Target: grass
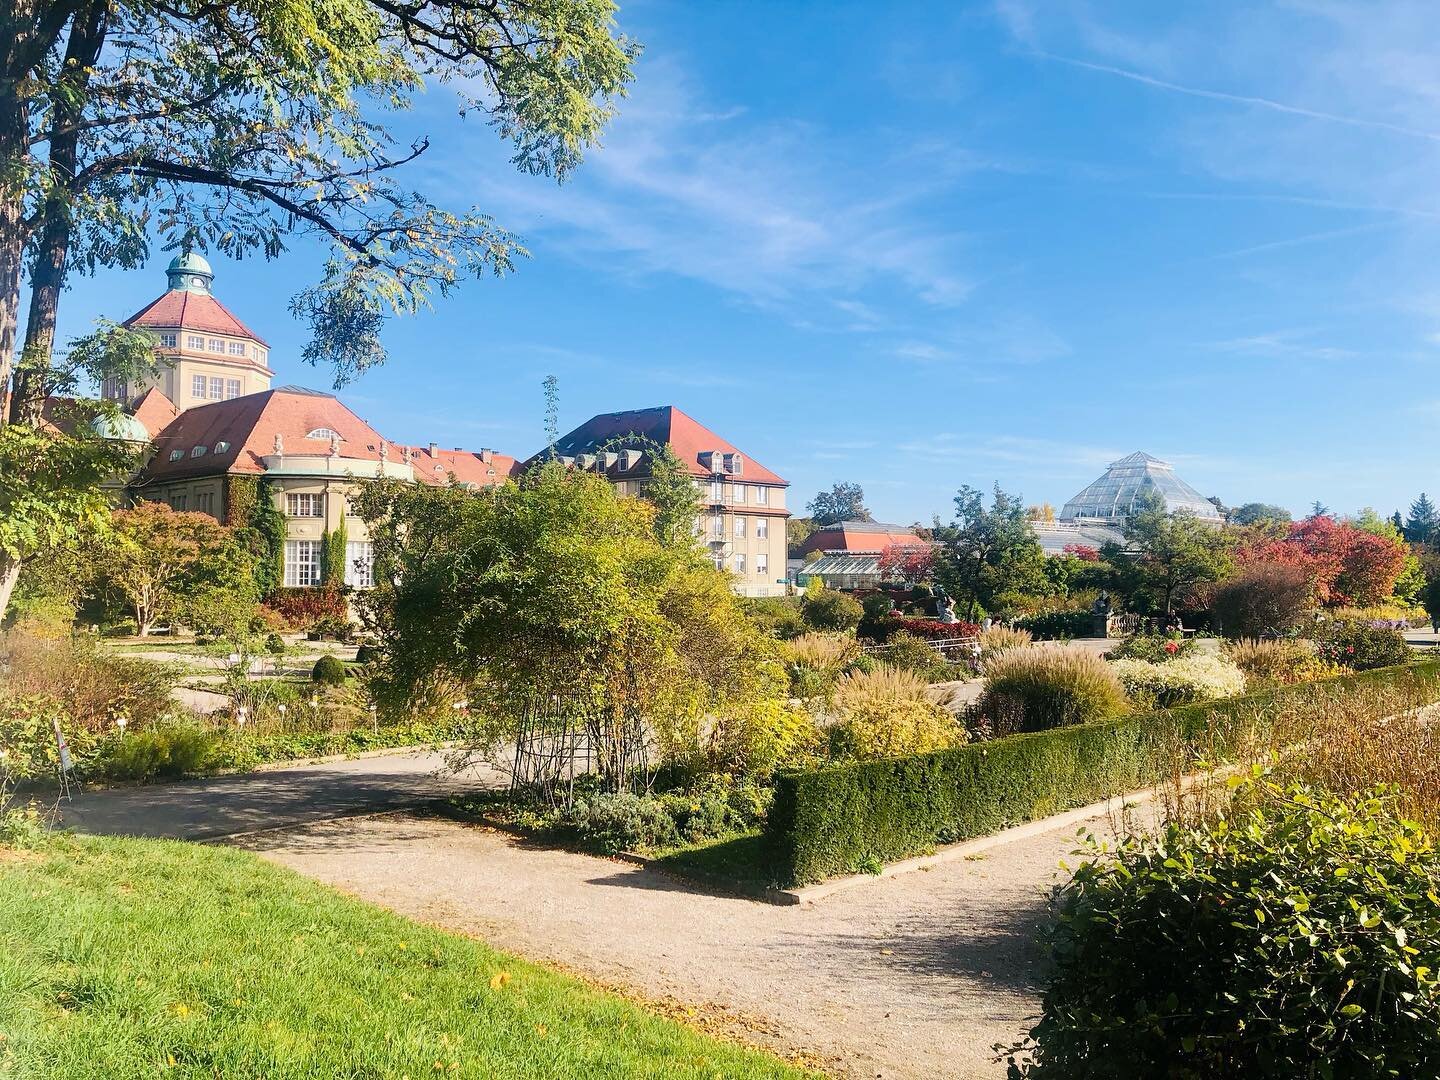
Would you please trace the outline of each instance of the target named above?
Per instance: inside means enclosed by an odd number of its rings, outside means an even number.
[[[759,1051],[712,1038],[582,982],[346,897],[242,851],[169,841],[61,837],[48,840],[37,853],[0,848],[0,1076],[113,1079],[145,1076],[311,1078],[583,1078],[596,1077],[797,1078],[814,1075]]]
[[[651,860],[651,865],[664,872],[695,883],[754,897],[776,887],[776,875],[770,868],[762,832],[756,832],[678,847],[658,854]]]

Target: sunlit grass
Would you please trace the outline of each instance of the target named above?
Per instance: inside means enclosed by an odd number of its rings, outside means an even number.
[[[106,1078],[150,1077],[397,1078],[798,1077],[810,1075],[765,1054],[708,1037],[570,977],[508,957],[474,941],[420,925],[330,890],[245,852],[176,842],[104,838],[59,838],[35,852],[0,851],[0,1078]]]

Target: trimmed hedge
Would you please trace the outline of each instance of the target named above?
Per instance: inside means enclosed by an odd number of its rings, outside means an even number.
[[[1428,662],[1268,690],[1261,693],[1004,738],[915,756],[866,762],[776,776],[774,803],[766,825],[767,861],[778,882],[804,884],[855,871],[865,862],[889,862],[926,852],[938,844],[962,841],[1152,785],[1172,759],[1175,736],[1191,744],[1213,729],[1216,717],[1244,715],[1273,702],[1297,699],[1317,687],[1346,688],[1410,678],[1424,680],[1440,701],[1440,662]]]
[[[1097,616],[1087,611],[1064,611],[1043,613],[1015,620],[1013,625],[1017,628],[1029,631],[1036,640],[1048,640],[1093,637]]]

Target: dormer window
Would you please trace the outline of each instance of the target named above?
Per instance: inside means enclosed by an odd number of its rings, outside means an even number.
[[[218,454],[224,453],[228,451],[230,447],[230,443],[227,441],[219,441],[215,447],[215,452]]]
[[[169,459],[171,461],[177,461],[184,457],[184,451],[181,449],[175,449],[170,452]]]
[[[191,458],[198,458],[204,456],[207,452],[207,447],[201,445],[197,445],[191,450]]]
[[[343,441],[339,433],[328,427],[321,427],[312,430],[306,434],[306,438],[313,439],[328,440],[335,439]]]

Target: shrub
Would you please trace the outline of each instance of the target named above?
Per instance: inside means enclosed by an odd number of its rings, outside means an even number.
[[[924,639],[903,631],[892,636],[882,650],[874,654],[880,663],[910,672],[926,683],[948,681],[956,677],[954,670]]]
[[[1036,640],[1060,640],[1095,636],[1096,616],[1087,611],[1054,611],[1016,620],[1014,625],[1031,633]]]
[[[704,791],[693,793],[667,793],[659,797],[659,803],[672,822],[679,839],[692,843],[724,837],[744,829],[747,824],[724,793],[715,791]]]
[[[311,677],[312,681],[323,685],[340,687],[344,685],[346,680],[346,673],[343,663],[336,657],[328,654],[318,658],[312,668]]]
[[[284,654],[287,647],[285,641],[278,633],[272,632],[265,637],[264,646],[266,651],[272,655],[279,656]]]
[[[740,606],[745,613],[758,627],[779,640],[789,640],[808,632],[802,612],[802,601],[800,597],[775,597],[740,598]]]
[[[1201,654],[1163,662],[1152,662],[1136,659],[1122,659],[1112,662],[1110,666],[1130,696],[1144,706],[1166,708],[1197,701],[1213,700],[1235,696],[1245,692],[1246,680],[1244,672],[1230,660],[1220,656]]]
[[[883,668],[871,674],[850,674],[840,679],[836,686],[832,706],[836,723],[832,731],[832,750],[835,756],[866,759],[918,754],[958,744],[966,739],[964,728],[947,712],[928,698],[926,682],[912,673],[894,668]]]
[[[1029,1051],[1031,1061],[1012,1064],[1011,1075],[1039,1080],[1125,1076],[1290,1078],[1304,1076],[1360,1078],[1435,1076],[1440,1044],[1440,907],[1434,900],[1440,857],[1417,825],[1402,818],[1386,790],[1342,797],[1300,786],[1270,790],[1232,818],[1187,828],[1171,824],[1160,837],[1124,839],[1113,853],[1097,847],[1059,894],[1049,977],[1039,1022],[1017,1051]]]
[[[1413,655],[1403,635],[1395,630],[1379,628],[1362,621],[1335,621],[1324,625],[1315,637],[1316,654],[1323,662],[1344,666],[1359,671],[1391,666],[1408,662]]]
[[[145,783],[202,774],[212,769],[211,762],[219,741],[218,733],[190,724],[169,723],[117,737],[108,741],[104,754],[95,763],[94,774],[103,779]]]
[[[987,685],[978,703],[978,715],[989,721],[997,734],[1015,730],[1034,731],[1080,723],[1106,716],[1119,716],[1128,710],[1125,691],[1108,664],[1090,653],[1055,647],[1012,651],[996,657],[986,668]]]
[[[1142,633],[1129,636],[1107,652],[1107,658],[1112,660],[1131,659],[1154,663],[1163,663],[1193,654],[1198,648],[1198,642],[1194,637],[1186,638],[1180,634],[1146,634]]]
[[[1264,640],[1240,639],[1227,642],[1224,647],[1225,654],[1251,679],[1287,685],[1335,674],[1335,670],[1318,659],[1311,644],[1302,640]]]
[[[369,643],[362,643],[357,647],[355,659],[357,664],[367,664],[372,663],[379,659],[381,655],[381,650],[379,646]]]
[[[16,695],[39,694],[54,698],[61,710],[67,735],[77,728],[95,732],[110,732],[117,717],[124,716],[133,729],[146,726],[168,717],[174,709],[172,691],[177,679],[173,668],[152,661],[106,653],[88,636],[42,639],[14,631],[0,638],[0,667],[5,670],[4,685]]]
[[[726,711],[714,721],[700,766],[709,775],[724,773],[766,780],[779,767],[798,767],[811,761],[820,749],[821,738],[813,717],[804,709],[777,700],[763,700],[740,705]]]
[[[1257,694],[998,739],[905,758],[855,762],[776,775],[774,803],[766,824],[765,843],[777,881],[805,883],[850,871],[860,857],[870,854],[886,862],[932,850],[935,844],[965,840],[1151,785],[1193,768],[1197,760],[1223,763],[1280,727],[1279,746],[1314,737],[1312,726],[1298,720],[1323,715],[1344,724],[1357,715],[1374,717],[1374,723],[1440,699],[1440,663],[1430,662],[1404,668],[1379,670],[1301,686],[1275,688]],[[1421,725],[1389,725],[1399,733],[1421,730]]]
[[[1312,582],[1304,567],[1285,564],[1261,564],[1247,568],[1234,577],[1216,586],[1211,594],[1211,611],[1219,622],[1221,631],[1226,637],[1254,639],[1285,636],[1301,625],[1311,605]]]
[[[1017,629],[997,624],[979,634],[981,664],[1007,651],[1028,646],[1033,643],[1033,635],[1027,630]]]
[[[317,624],[328,620],[348,623],[349,613],[345,597],[340,590],[329,587],[279,588],[264,600],[263,606],[277,613],[293,629],[309,630]]]
[[[585,846],[606,854],[670,846],[678,842],[679,835],[674,819],[659,799],[623,792],[616,794],[600,794],[577,801],[568,818],[568,823]]]
[[[812,592],[807,592],[803,599],[803,619],[813,629],[823,631],[849,632],[855,629],[863,616],[863,608],[854,598],[836,590],[823,588]]]

